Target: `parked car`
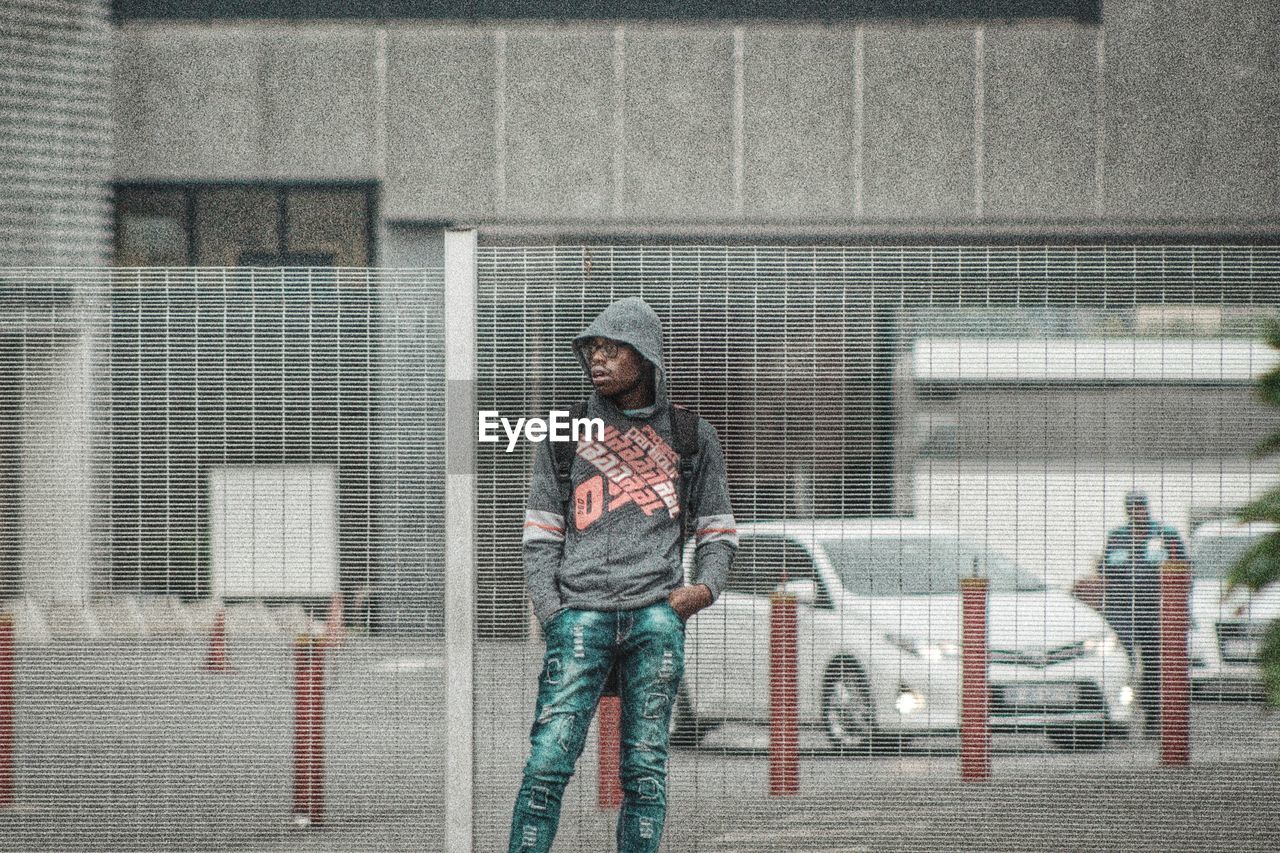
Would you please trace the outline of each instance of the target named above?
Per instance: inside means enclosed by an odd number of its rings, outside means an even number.
[[[727,586],[716,603],[692,619],[687,630],[685,676],[672,718],[676,743],[694,741],[721,721],[769,720],[770,594],[780,590],[798,598],[799,716],[802,725],[820,726],[833,747],[842,751],[866,751],[919,735],[954,734],[959,729],[961,620],[959,578],[975,571],[989,579],[989,645],[990,719],[993,731],[1040,731],[1062,748],[1098,748],[1110,737],[1126,736],[1134,702],[1129,662],[1116,637],[1097,613],[1018,567],[1011,560],[944,527],[924,520],[882,519],[857,520],[794,520],[740,525],[738,551]],[[687,577],[693,564],[691,545],[685,561]]]
[[[1268,623],[1280,616],[1280,585],[1273,584],[1255,593],[1243,588],[1225,594],[1225,577],[1231,566],[1263,536],[1276,530],[1273,524],[1219,520],[1202,524],[1193,532],[1189,546],[1193,575],[1191,597],[1192,632],[1191,637],[1192,683],[1198,694],[1255,694],[1261,691],[1259,656],[1262,637]]]

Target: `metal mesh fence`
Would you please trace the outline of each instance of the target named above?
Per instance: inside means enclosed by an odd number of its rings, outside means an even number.
[[[671,395],[714,425],[723,448],[739,546],[722,596],[685,626],[685,670],[675,708],[662,850],[1055,849],[1266,849],[1278,831],[1274,771],[1280,739],[1256,698],[1259,631],[1280,612],[1275,593],[1224,592],[1223,568],[1268,529],[1234,523],[1234,508],[1280,481],[1275,461],[1250,452],[1280,421],[1252,392],[1258,377],[1278,363],[1260,333],[1280,305],[1280,252],[1250,247],[877,248],[482,246],[476,257],[476,403],[516,419],[568,408],[591,389],[568,344],[610,301],[640,294],[661,316]],[[9,802],[0,754],[0,849],[446,849],[447,719],[463,703],[473,708],[472,826],[475,850],[505,850],[546,649],[523,583],[521,535],[534,443],[474,444],[475,612],[444,612],[446,296],[454,296],[441,270],[138,269],[0,272],[0,599],[14,631]],[[1110,585],[1139,564],[1177,563],[1189,557],[1190,763],[1165,767],[1175,715],[1152,721],[1152,641],[1135,623],[1151,602],[1137,585]],[[616,813],[616,724],[595,718],[565,799],[555,850],[613,850]],[[1144,539],[1120,532],[1134,492],[1163,526]],[[471,659],[450,659],[443,636],[460,625],[473,626]],[[990,739],[966,740],[977,695]],[[466,669],[475,691],[454,697],[448,681]],[[0,753],[4,743],[3,632],[0,623]],[[323,691],[304,665],[325,655]],[[976,612],[986,630],[965,633]]]
[[[266,849],[291,845],[438,849],[442,847],[442,662],[443,274],[440,270],[258,269],[30,270],[0,271],[0,377],[0,593],[16,637],[10,699],[13,733],[7,808],[0,808],[0,847],[7,849]],[[300,681],[298,636],[323,638],[327,672],[321,713]],[[296,836],[298,815],[330,828],[328,836]],[[322,762],[319,787],[299,790]],[[298,745],[323,744],[323,760]]]
[[[1280,301],[1280,253],[1248,247],[822,248],[691,246],[492,247],[479,250],[478,404],[516,419],[568,408],[592,391],[569,343],[614,298],[641,295],[662,317],[671,396],[715,425],[724,449],[740,548],[721,599],[686,625],[684,673],[668,770],[664,850],[1094,849],[1265,848],[1276,831],[1272,774],[1280,739],[1255,698],[1259,627],[1278,614],[1276,594],[1224,593],[1223,567],[1263,530],[1233,523],[1233,509],[1278,482],[1276,461],[1250,455],[1280,416],[1253,397],[1253,385],[1278,359],[1260,340]],[[520,531],[534,445],[523,441],[509,454],[503,441],[478,452],[476,717],[475,823],[478,849],[504,849],[544,665],[544,644],[523,589]],[[1159,692],[1155,568],[1190,552],[1191,764],[1162,770]],[[596,717],[565,799],[554,850],[614,849],[617,723]],[[970,574],[984,578],[989,777],[963,782],[964,584]],[[779,709],[791,701],[798,720],[794,791],[779,783]],[[797,599],[789,682],[770,597],[785,586]],[[1123,532],[1129,493],[1144,495],[1149,517]]]

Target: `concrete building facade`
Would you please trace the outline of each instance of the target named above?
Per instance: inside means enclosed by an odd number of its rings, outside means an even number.
[[[768,6],[772,14],[729,14],[715,4],[682,6],[677,18],[645,14],[655,3],[616,4],[619,14],[588,17],[571,4],[469,4],[467,20],[432,2],[318,3],[23,0],[6,10],[5,164],[12,191],[0,198],[1,266],[116,264],[123,266],[440,267],[446,227],[477,227],[484,252],[505,246],[619,243],[915,245],[1275,243],[1279,235],[1280,11],[1261,0],[955,3],[949,18],[908,0],[845,4],[824,17],[803,4]],[[245,434],[206,436],[197,406],[196,452],[144,427],[173,421],[143,375],[185,400],[206,381],[134,333],[136,382],[118,382],[94,341],[144,326],[143,313],[105,317],[75,287],[40,302],[60,323],[37,335],[28,308],[5,313],[4,359],[23,368],[0,384],[6,428],[0,448],[0,504],[39,520],[50,505],[68,518],[57,534],[0,524],[0,554],[25,572],[0,571],[0,593],[36,589],[78,599],[117,587],[185,594],[204,588],[198,574],[176,582],[141,555],[171,557],[177,533],[184,553],[200,551],[175,518],[200,534],[201,446],[231,448],[257,463],[282,464],[289,451]],[[432,385],[411,405],[401,398],[439,359],[406,336],[446,295],[429,287],[373,279],[354,338],[328,342],[361,361],[357,415],[318,417],[307,450],[334,443],[361,457],[347,542],[364,589],[403,625],[438,625],[437,576],[420,572],[439,537],[420,522],[436,498],[416,486],[428,474]],[[913,474],[891,349],[902,345],[890,303],[828,335],[862,342],[827,355],[848,372],[844,351],[864,353],[864,385],[846,383],[821,400],[862,394],[868,414],[847,459],[861,458],[883,488],[858,505],[907,509],[929,481]],[[991,286],[983,253],[929,257],[865,257],[867,293],[897,293],[905,275],[965,300]],[[1233,254],[1229,276],[1213,254],[1176,253],[1178,292],[1160,290],[1157,299],[1266,302],[1275,292],[1274,264],[1255,281],[1249,252]],[[137,443],[132,459],[101,471],[113,505],[110,568],[90,568],[88,489],[96,399],[109,408],[108,444]],[[1141,288],[1096,253],[1028,277],[1028,294],[1070,291],[1096,303],[1113,286],[1138,302]],[[529,280],[495,267],[480,301],[500,332],[553,339],[561,326],[523,327]],[[815,458],[809,482],[797,471],[770,472],[778,505],[815,508],[863,474]],[[257,400],[260,389],[286,385],[286,369],[265,358],[228,398]],[[587,293],[591,253],[556,260],[567,293]],[[793,364],[809,333],[801,316],[778,342],[780,363]],[[999,305],[1018,304],[1018,259],[1003,258]],[[846,259],[829,258],[839,269],[807,285],[821,305],[831,281],[848,288]],[[781,435],[814,411],[779,393]],[[520,606],[510,584],[494,582],[495,625]],[[1160,262],[1133,261],[1145,287],[1170,283]],[[280,281],[253,292],[275,311],[294,290]],[[270,343],[258,338],[268,310],[251,315],[245,353]],[[577,317],[599,293],[557,305],[550,317]],[[26,299],[32,277],[5,277],[0,292]],[[309,381],[323,391],[343,373],[326,362]],[[725,272],[716,287],[726,306],[743,277]],[[160,307],[172,281],[139,277]],[[692,341],[731,316],[699,316]],[[380,471],[395,472],[396,502],[380,491]],[[511,569],[506,539],[487,556]],[[201,364],[200,330],[184,334]],[[360,424],[357,441],[329,423]],[[672,294],[688,292],[684,278],[667,276]],[[754,286],[784,294],[766,274]],[[704,367],[702,350],[681,355]]]
[[[963,235],[965,239],[1274,237],[1280,193],[1275,128],[1280,120],[1279,11],[1259,0],[1212,3],[1113,0],[1095,24],[1070,19],[801,21],[360,21],[128,20],[118,31],[116,179],[129,182],[245,182],[370,181],[380,186],[381,264],[411,261],[433,225],[474,223],[496,238],[623,236],[784,236],[804,241]]]

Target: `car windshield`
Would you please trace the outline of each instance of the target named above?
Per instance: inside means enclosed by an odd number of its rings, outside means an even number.
[[[1195,540],[1191,556],[1194,575],[1199,578],[1212,579],[1224,577],[1235,563],[1252,547],[1256,544],[1263,534],[1252,536],[1205,536]]]
[[[959,591],[959,578],[972,575],[976,561],[978,575],[988,578],[990,592],[1041,591],[1045,589],[1044,583],[1001,555],[964,541],[933,536],[903,537],[823,540],[820,544],[847,590],[861,596],[892,596],[954,594]]]

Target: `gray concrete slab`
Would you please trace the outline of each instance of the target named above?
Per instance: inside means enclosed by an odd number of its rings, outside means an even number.
[[[1159,4],[1129,0],[1104,4],[1107,63],[1106,112],[1106,214],[1119,217],[1273,217],[1280,202],[1280,159],[1276,158],[1275,128],[1280,122],[1280,59],[1275,47],[1280,33],[1280,8],[1248,0],[1231,0],[1210,4],[1181,0]]]
[[[855,29],[801,29],[791,30],[748,30],[745,37],[744,64],[744,215],[755,218],[848,217],[855,214]]]
[[[968,27],[922,28],[876,26],[866,29],[864,74],[865,160],[864,212],[868,218],[913,219],[962,218],[974,216],[974,30]]]
[[[388,103],[386,179],[382,204],[385,219],[436,222],[488,216],[495,210],[495,34],[487,30],[419,27],[405,24],[387,28],[387,75]]]
[[[18,808],[0,812],[0,850],[238,850],[261,851],[441,850],[443,662],[439,645],[354,637],[331,655],[327,696],[327,820],[323,827],[296,831],[291,824],[290,646],[280,641],[242,641],[229,649],[234,675],[202,673],[203,644],[194,640],[64,643],[20,650],[17,682]],[[916,740],[886,755],[845,757],[828,752],[819,732],[802,732],[799,794],[769,797],[767,735],[763,727],[737,724],[712,731],[698,748],[674,748],[670,757],[670,807],[664,851],[999,850],[1270,850],[1280,827],[1280,793],[1274,784],[1280,732],[1258,704],[1201,701],[1193,704],[1193,764],[1180,770],[1159,767],[1155,742],[1133,738],[1098,752],[1062,753],[1036,735],[995,737],[992,778],[984,783],[959,782],[955,738]],[[476,851],[503,850],[531,720],[541,644],[484,642],[475,652]],[[615,813],[596,806],[598,734],[594,724],[565,800],[557,851],[611,851]]]
[[[376,75],[376,33],[371,26],[316,24],[302,26],[230,25],[214,28],[169,23],[163,26],[139,25],[121,28],[116,107],[120,133],[116,150],[116,177],[121,180],[280,181],[365,180],[375,179],[379,108]]]
[[[733,219],[734,93],[733,34],[729,28],[675,30],[628,27],[625,39],[625,189],[621,203],[626,218],[666,220],[690,218],[713,220]]]
[[[385,97],[377,29],[365,22],[273,24],[132,22],[118,30],[115,179],[204,181],[383,179],[382,213],[389,223],[614,221],[647,227],[660,221],[716,225],[743,219],[795,226],[848,221],[854,192],[852,27],[800,27],[760,21],[742,25],[742,115],[736,113],[735,28],[725,25],[626,24],[618,50],[613,29],[595,23],[545,24],[391,22],[386,28]],[[1219,220],[1268,220],[1280,204],[1280,168],[1273,129],[1280,124],[1280,9],[1257,0],[1204,3],[1107,2],[1102,29],[1064,21],[986,25],[981,179],[984,217],[1044,224],[1062,220],[1130,227],[1133,221],[1200,220],[1212,231]],[[865,30],[863,208],[867,220],[968,223],[975,215],[975,27],[951,22],[870,24]],[[1099,40],[1105,76],[1101,100],[1094,87]],[[1096,217],[1093,182],[1102,175],[1102,218]],[[1102,167],[1092,158],[1101,139]]]
[[[119,129],[115,151],[115,177],[119,180],[241,180],[261,178],[264,167],[261,142],[264,126],[263,103],[257,94],[261,81],[261,36],[243,27],[142,27],[123,28],[118,49],[116,115]]]
[[[1056,26],[988,26],[985,33],[984,177],[984,215],[1004,219],[1087,218],[1094,214],[1097,137],[1097,28]]]
[[[613,185],[613,163],[617,147],[614,130],[614,100],[615,90],[612,30],[603,27],[565,31],[516,31],[507,36],[505,69],[506,191],[504,213],[515,218],[597,218],[610,213]]]
[[[273,27],[264,29],[262,75],[254,94],[263,101],[263,164],[268,175],[290,180],[370,180],[377,177],[377,154],[382,114],[377,79],[378,46],[375,27],[316,25],[301,27]]]

